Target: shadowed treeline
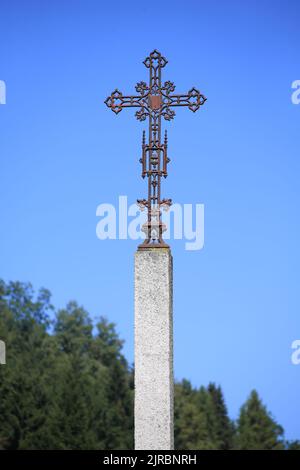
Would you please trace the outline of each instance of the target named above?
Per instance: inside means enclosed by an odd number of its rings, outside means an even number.
[[[31,285],[17,282],[5,283],[0,280],[0,339],[6,342],[6,365],[0,365],[0,449],[133,449],[133,370],[128,365],[122,353],[122,342],[116,333],[114,325],[102,317],[94,328],[88,313],[75,302],[70,302],[65,309],[56,311],[50,302],[50,292],[42,288],[35,297]],[[256,392],[251,392],[250,397],[241,409],[238,421],[233,423],[228,416],[221,388],[211,384],[206,388],[194,389],[187,380],[175,384],[175,445],[177,449],[282,449],[287,448],[300,449],[300,442],[284,442],[282,427],[277,424],[261,402]]]

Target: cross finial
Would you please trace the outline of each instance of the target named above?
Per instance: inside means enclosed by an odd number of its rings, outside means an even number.
[[[117,115],[123,108],[132,107],[139,108],[134,115],[139,121],[149,120],[149,140],[146,145],[145,132],[143,130],[141,165],[142,163],[142,177],[148,176],[148,199],[137,200],[141,209],[148,208],[148,218],[142,229],[146,235],[144,242],[140,245],[139,249],[148,248],[149,246],[158,248],[167,246],[163,240],[162,234],[166,229],[161,220],[161,208],[167,209],[171,204],[171,199],[161,199],[161,177],[167,177],[167,165],[170,161],[167,152],[167,132],[165,131],[164,143],[161,143],[161,117],[168,121],[173,119],[175,115],[174,107],[187,107],[195,113],[206,101],[206,97],[197,89],[193,87],[185,94],[174,94],[175,86],[173,82],[169,81],[162,83],[161,76],[161,70],[168,62],[156,48],[143,62],[149,70],[149,84],[143,81],[138,82],[135,88],[139,95],[124,95],[116,88],[104,102]]]

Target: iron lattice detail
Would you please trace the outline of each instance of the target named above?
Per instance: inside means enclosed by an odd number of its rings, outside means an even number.
[[[142,167],[142,178],[148,177],[148,199],[136,200],[142,211],[147,208],[148,214],[147,220],[142,229],[146,235],[144,242],[138,247],[141,249],[150,247],[165,247],[169,246],[163,241],[162,235],[166,228],[161,219],[161,209],[167,210],[172,203],[171,199],[161,199],[161,177],[167,178],[167,166],[170,161],[167,151],[168,144],[167,139],[167,131],[165,131],[163,143],[161,137],[161,117],[168,121],[173,119],[175,115],[174,107],[184,106],[195,112],[205,103],[206,97],[195,88],[190,89],[187,94],[174,94],[175,86],[173,82],[169,81],[162,83],[161,76],[161,69],[167,64],[167,60],[155,49],[143,63],[149,70],[149,84],[143,81],[138,82],[135,88],[138,95],[124,95],[116,88],[104,102],[116,115],[125,108],[139,108],[135,114],[136,118],[141,121],[149,120],[149,130],[148,143],[146,143],[146,134],[143,130],[142,147],[142,156],[140,160]]]

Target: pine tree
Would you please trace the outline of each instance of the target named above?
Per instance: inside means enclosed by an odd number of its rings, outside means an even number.
[[[0,447],[10,449],[41,448],[45,443],[44,436],[49,433],[49,409],[51,409],[51,390],[49,386],[49,373],[51,376],[51,342],[46,332],[49,323],[50,295],[47,290],[41,290],[35,301],[31,284],[11,283],[6,285],[1,281],[0,292],[0,328],[1,334],[7,345],[7,365],[0,368]]]
[[[108,406],[104,412],[106,422],[105,429],[105,444],[107,449],[124,449],[133,448],[133,387],[132,372],[129,368],[126,360],[122,353],[123,342],[117,335],[114,324],[109,322],[105,317],[101,317],[97,325],[97,333],[93,343],[93,358],[104,366],[107,372],[106,389],[108,402]]]
[[[209,438],[209,433],[207,426],[205,413],[200,410],[197,401],[197,391],[193,389],[189,381],[184,380],[180,383],[175,384],[175,407],[174,411],[175,425],[175,448],[188,450],[205,449],[212,448]]]
[[[276,422],[261,401],[256,391],[253,390],[245,404],[242,406],[238,420],[237,427],[237,432],[236,445],[238,449],[261,450],[279,450],[284,449],[284,444],[282,439],[283,433],[283,428],[279,425]]]
[[[227,409],[223,395],[223,393],[220,386],[216,387],[216,384],[210,383],[208,387],[208,393],[211,398],[216,419],[214,432],[218,443],[218,449],[224,450],[228,450],[233,448],[234,431],[234,426],[233,422],[229,418]]]
[[[202,387],[198,390],[193,388],[188,380],[183,380],[182,382],[175,385],[175,449],[203,450],[214,449],[217,447],[216,437],[214,433],[216,417],[214,411],[212,401],[209,396],[206,389]]]

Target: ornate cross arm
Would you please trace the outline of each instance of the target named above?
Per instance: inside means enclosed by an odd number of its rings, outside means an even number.
[[[175,90],[175,85],[171,82],[166,82],[162,90],[162,104],[161,113],[163,117],[167,120],[173,119],[175,115],[174,111],[169,108],[173,107],[177,107],[179,106],[184,107],[188,107],[191,111],[195,112],[204,104],[207,99],[199,90],[193,87],[187,94],[171,94],[170,92]]]
[[[111,94],[105,101],[105,104],[116,114],[122,111],[123,108],[132,107],[147,107],[147,103],[144,96],[123,96],[121,92],[116,88]]]
[[[200,93],[200,91],[195,88],[192,88],[186,95],[182,94],[183,95],[168,95],[166,100],[167,102],[167,106],[187,106],[190,110],[194,112],[198,110],[200,106],[204,104],[207,99],[204,95]]]
[[[109,97],[105,100],[105,104],[116,114],[122,111],[123,108],[130,108],[137,107],[141,109],[135,113],[138,120],[145,120],[149,114],[150,110],[150,103],[149,98],[150,90],[145,82],[141,81],[142,82],[138,82],[135,88],[139,95],[131,95],[125,96],[117,89],[114,90]]]

